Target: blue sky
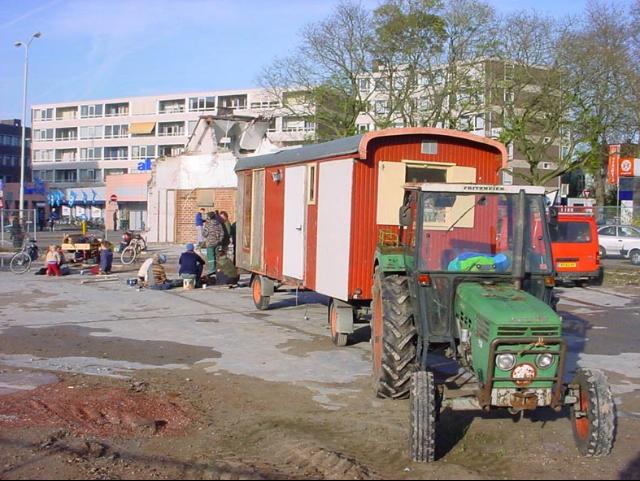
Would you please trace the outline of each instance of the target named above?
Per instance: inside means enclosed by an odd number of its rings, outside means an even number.
[[[295,45],[298,33],[305,24],[327,17],[338,0],[285,1],[278,0],[0,0],[0,118],[21,118],[24,51],[13,46],[17,40],[28,40],[35,31],[42,31],[42,38],[34,40],[30,49],[29,104],[125,96],[255,87],[257,73],[276,56],[286,55]],[[531,7],[557,16],[580,12],[588,0],[489,0],[500,12]],[[363,0],[364,5],[375,7],[378,0]]]

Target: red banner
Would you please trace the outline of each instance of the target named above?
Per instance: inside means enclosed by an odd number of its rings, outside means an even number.
[[[609,148],[608,176],[608,183],[612,185],[617,185],[619,181],[620,173],[620,155],[621,145],[610,145]]]

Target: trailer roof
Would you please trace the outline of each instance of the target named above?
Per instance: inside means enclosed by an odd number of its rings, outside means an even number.
[[[238,161],[235,170],[239,171],[257,168],[263,168],[297,163],[344,155],[354,154],[358,152],[360,143],[363,135],[357,135],[323,143],[306,145],[302,147],[283,150],[276,153],[256,156],[244,157]]]
[[[312,144],[297,148],[285,150],[271,154],[246,157],[239,160],[234,170],[240,171],[258,168],[263,168],[293,164],[353,154],[357,158],[362,159],[366,158],[368,144],[371,140],[379,138],[413,135],[426,135],[438,138],[450,138],[467,141],[492,148],[501,156],[503,167],[507,167],[508,155],[504,145],[492,139],[478,136],[468,133],[451,130],[420,127],[422,128],[395,128],[369,132],[363,135],[358,135],[318,144]]]

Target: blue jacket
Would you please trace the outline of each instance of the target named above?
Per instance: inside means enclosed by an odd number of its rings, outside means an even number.
[[[113,255],[113,251],[106,249],[108,250],[100,250],[100,271],[108,273],[112,271]]]
[[[202,271],[202,266],[206,263],[199,255],[192,251],[187,251],[182,254],[179,260],[179,274],[200,275]]]
[[[196,213],[195,224],[197,226],[203,226],[204,224],[204,222],[203,217],[201,212]]]

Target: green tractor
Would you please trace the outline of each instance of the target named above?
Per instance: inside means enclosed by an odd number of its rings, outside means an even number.
[[[410,397],[410,455],[415,462],[435,461],[436,428],[442,409],[490,411],[502,407],[517,416],[534,409],[549,408],[559,412],[568,406],[578,449],[584,456],[604,456],[611,452],[615,429],[615,409],[606,377],[599,371],[578,368],[571,383],[564,383],[568,347],[562,336],[562,319],[555,313],[554,273],[543,188],[475,185],[425,184],[405,187],[405,202],[400,211],[400,231],[396,242],[384,242],[377,248],[371,319],[374,387],[378,397],[396,399]],[[433,355],[455,360],[461,369],[455,378],[437,385],[432,364]]]

